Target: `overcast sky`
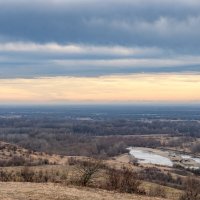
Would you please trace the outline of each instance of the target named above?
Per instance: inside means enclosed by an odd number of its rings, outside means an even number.
[[[152,89],[160,87],[160,77],[164,74],[168,77],[173,76],[186,78],[188,83],[188,76],[191,83],[197,84],[200,71],[200,0],[28,0],[0,0],[0,92],[6,91],[5,87],[8,80],[12,81],[16,79],[19,80],[11,87],[17,87],[22,79],[37,80],[44,78],[49,80],[49,90],[51,89],[52,77],[56,80],[61,76],[60,81],[71,77],[77,79],[95,79],[101,83],[105,83],[105,88],[109,86],[104,82],[106,77],[115,77],[126,88],[127,81],[131,82],[130,77],[138,76],[142,73],[140,81],[145,80],[144,73],[150,77],[157,77],[155,85]],[[0,95],[0,101],[15,101],[19,92],[13,97],[8,90],[3,99]],[[126,100],[135,101],[152,100],[152,98],[136,97],[133,95]],[[98,99],[88,98],[87,93],[79,99],[85,101],[101,100],[101,98]],[[63,94],[55,100],[62,100],[75,99]],[[190,99],[196,101],[200,101],[200,96]],[[173,88],[171,81],[167,87]],[[200,91],[198,86],[194,92]],[[105,101],[113,99],[109,97],[108,99],[102,99]],[[184,101],[184,97],[180,98],[176,98]],[[190,85],[190,90],[195,88]],[[120,101],[121,97],[115,99]],[[164,100],[170,100],[170,98],[165,98]],[[55,99],[49,99],[49,101],[54,101]],[[163,100],[162,97],[156,100]],[[60,89],[58,85],[56,90]],[[39,85],[39,81],[35,83]]]

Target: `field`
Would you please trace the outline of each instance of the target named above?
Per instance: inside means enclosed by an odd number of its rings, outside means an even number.
[[[127,200],[162,200],[164,199],[160,198],[141,196],[136,195],[124,194],[113,192],[109,192],[104,190],[87,188],[75,187],[62,186],[48,183],[49,184],[23,183],[0,183],[1,188],[0,192],[0,196],[2,200],[36,200],[40,199],[41,200],[122,200],[120,199]]]
[[[134,115],[132,114],[133,110],[112,109],[108,112],[101,108],[96,109],[92,108],[88,109],[82,107],[78,109],[42,108],[35,109],[31,108],[17,108],[14,112],[7,109],[0,110],[0,189],[1,199],[42,199],[67,199],[71,200],[76,199],[106,199],[110,200],[119,199],[138,199],[145,200],[162,199],[179,200],[182,195],[192,195],[193,200],[199,200],[200,176],[200,169],[193,159],[194,158],[200,159],[200,141],[199,137],[200,123],[200,119],[196,110],[186,109],[183,111],[178,108],[176,112],[159,109],[146,111],[136,109]],[[140,151],[152,154],[157,154],[160,158],[164,157],[172,161],[173,165],[169,166],[162,164],[144,163],[130,152],[129,147],[133,147]],[[184,154],[184,158],[180,157]]]

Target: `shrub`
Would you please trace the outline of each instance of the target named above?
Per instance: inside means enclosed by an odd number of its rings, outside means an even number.
[[[200,143],[196,143],[198,144],[193,145],[191,148],[192,153],[200,153]]]
[[[72,179],[72,183],[74,183],[78,185],[84,186],[88,186],[91,182],[93,182],[95,178],[97,178],[98,173],[102,167],[104,167],[101,161],[99,160],[93,160],[89,159],[84,161],[77,160],[76,171],[77,172],[76,177],[73,181]]]
[[[32,171],[29,167],[25,167],[21,170],[20,175],[22,178],[24,182],[33,182],[34,180],[34,176],[35,174],[33,170]]]
[[[74,157],[70,157],[67,162],[68,164],[72,166],[77,164],[77,159]]]
[[[107,174],[107,188],[105,189],[114,190],[118,190],[119,192],[132,193],[138,193],[143,194],[144,192],[138,187],[142,184],[141,183],[137,178],[137,177],[136,173],[131,170],[127,168],[123,167],[123,168],[119,170],[111,168],[112,169],[108,169]]]
[[[59,170],[38,170],[40,171],[34,170],[34,169],[27,166],[25,167],[18,171],[19,170],[10,171],[12,170],[0,170],[0,181],[3,182],[27,182],[44,183],[48,182],[57,183],[67,183],[68,173],[66,170],[61,171]]]
[[[166,193],[165,188],[159,185],[151,185],[151,187],[150,187],[148,195],[153,197],[157,197],[166,198]]]
[[[181,195],[180,200],[200,200],[200,181],[196,179],[190,177],[186,180],[185,187],[185,191],[183,195]]]
[[[178,177],[173,177],[171,173],[169,172],[166,173],[161,170],[161,169],[154,167],[147,167],[149,168],[142,169],[139,174],[140,174],[140,178],[143,180],[156,183],[162,185],[163,185],[180,189],[182,189],[182,178]]]

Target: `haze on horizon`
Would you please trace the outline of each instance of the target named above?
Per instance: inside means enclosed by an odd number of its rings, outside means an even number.
[[[41,103],[102,102],[200,102],[200,0],[161,0],[89,0],[29,0],[0,0],[0,103]]]

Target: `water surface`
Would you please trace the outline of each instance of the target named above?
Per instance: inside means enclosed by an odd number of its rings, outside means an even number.
[[[171,166],[169,167],[173,166],[173,165],[172,161],[168,158],[151,152],[133,148],[129,148],[130,150],[130,154],[139,160],[139,163],[143,163],[147,164],[146,163],[161,165],[166,166]]]

